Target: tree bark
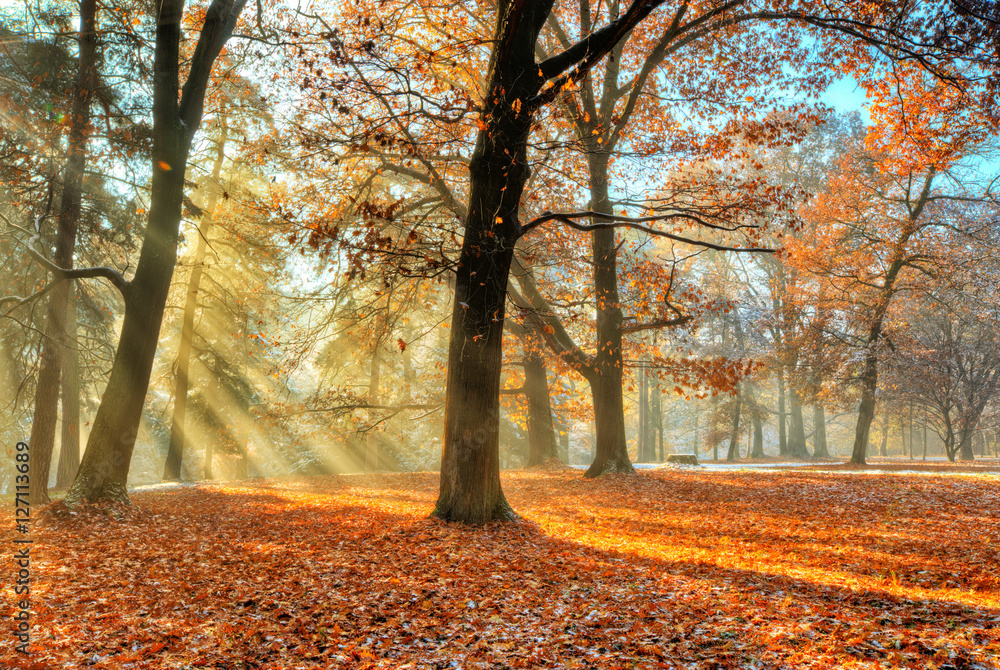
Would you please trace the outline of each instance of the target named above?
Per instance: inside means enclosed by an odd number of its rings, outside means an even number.
[[[798,392],[794,390],[790,389],[791,413],[791,432],[788,443],[788,451],[789,455],[797,458],[809,458],[806,442],[802,405]]]
[[[212,66],[232,31],[246,0],[214,0],[209,7],[191,61],[189,74],[178,101],[181,27],[184,0],[163,0],[159,6],[154,53],[152,171],[150,214],[134,278],[124,286],[125,311],[122,332],[105,392],[76,478],[65,500],[70,506],[99,501],[129,503],[126,487],[129,467],[142,414],[163,315],[175,262],[185,175],[191,143],[203,115],[204,101]]]
[[[814,458],[829,458],[826,431],[825,409],[822,405],[816,404],[814,408]]]
[[[654,429],[655,443],[658,450],[657,461],[662,463],[664,460],[664,424],[662,408],[662,394],[660,386],[660,379],[658,378],[652,388],[652,403],[651,410],[654,422]]]
[[[859,378],[862,394],[855,434],[855,441],[852,451],[851,463],[864,465],[871,424],[874,417],[875,399],[877,384],[878,345],[882,337],[883,321],[888,310],[895,291],[895,284],[899,274],[907,262],[906,245],[917,229],[917,222],[928,200],[936,171],[932,168],[925,177],[922,189],[916,202],[908,203],[909,217],[904,224],[896,241],[893,246],[886,272],[872,316],[872,320],[869,329],[862,373]]]
[[[433,515],[446,520],[478,524],[516,518],[502,491],[499,476],[499,399],[506,290],[515,244],[520,234],[519,209],[522,193],[529,174],[526,151],[533,113],[527,103],[540,88],[540,69],[533,58],[536,41],[551,7],[551,1],[524,4],[498,2],[496,27],[477,142],[470,163],[470,193],[463,242],[456,277],[445,403],[445,429],[439,495]]]
[[[785,393],[784,372],[783,368],[779,368],[778,375],[778,417],[779,439],[779,455],[784,456],[788,454],[788,445],[786,427],[786,410]]]
[[[960,432],[960,443],[958,449],[958,459],[961,461],[975,461],[975,456],[973,450],[973,436],[975,428],[974,423],[972,428],[963,428]]]
[[[546,367],[544,358],[533,352],[527,352],[524,363],[525,381],[525,392],[528,405],[528,422],[529,454],[526,466],[530,467],[542,464],[552,458],[559,458],[555,435]]]
[[[726,460],[731,461],[737,460],[739,455],[739,448],[738,441],[739,434],[738,430],[741,416],[742,398],[742,394],[738,385],[735,401],[729,445]]]
[[[78,224],[82,203],[83,184],[87,158],[91,103],[95,88],[97,35],[96,30],[97,0],[81,0],[78,69],[70,120],[68,156],[63,179],[60,211],[58,216],[54,263],[64,269],[72,269]],[[63,352],[67,344],[66,321],[68,310],[69,283],[63,280],[50,292],[31,430],[29,441],[31,456],[31,476],[29,482],[29,499],[34,505],[49,501],[48,486],[58,406]]]
[[[214,214],[219,197],[221,172],[225,157],[225,146],[227,138],[227,127],[223,125],[222,136],[217,145],[216,155],[208,184],[204,213],[198,228],[198,237],[186,294],[180,341],[176,361],[176,372],[170,440],[162,478],[166,481],[176,481],[180,479],[185,445],[185,425],[190,376],[190,362],[200,286],[204,271],[208,239],[214,224]]]
[[[594,281],[596,304],[596,350],[595,360],[597,384],[592,387],[597,430],[597,456],[584,476],[596,477],[609,472],[634,473],[628,454],[624,422],[622,341],[622,314],[619,302],[617,275],[617,248],[614,229],[592,230],[592,245],[594,265]],[[608,166],[610,156],[605,153],[594,152],[588,156],[590,197],[590,210],[604,214],[613,214],[613,209],[609,195]]]
[[[77,314],[75,294],[76,288],[75,284],[70,284],[66,318],[67,346],[63,359],[62,382],[62,429],[60,453],[57,468],[56,488],[63,489],[68,488],[76,475],[80,460],[80,401],[79,362],[77,332]]]
[[[864,360],[863,369],[859,381],[862,391],[855,434],[855,441],[852,451],[851,463],[862,465],[866,464],[866,455],[870,432],[871,424],[874,418],[876,398],[875,393],[877,386],[877,357],[870,346]]]
[[[887,443],[889,424],[888,414],[886,414],[883,419],[882,430],[879,453],[881,457],[887,457]]]
[[[381,359],[379,348],[380,343],[377,338],[372,354],[370,366],[370,378],[368,398],[369,405],[379,405],[381,401],[380,391]],[[373,471],[381,468],[381,461],[379,433],[371,426],[366,435],[366,470]],[[376,417],[374,410],[369,410],[368,415],[369,422],[373,422]]]
[[[649,458],[648,456],[649,446],[647,442],[649,433],[648,427],[650,419],[649,414],[648,389],[648,378],[644,369],[639,372],[639,380],[640,384],[639,395],[639,421],[637,445],[637,462],[648,462]]]

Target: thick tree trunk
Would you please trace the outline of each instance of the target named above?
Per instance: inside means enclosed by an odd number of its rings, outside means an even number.
[[[959,461],[971,461],[976,460],[973,451],[973,440],[974,428],[963,428],[960,432],[960,442],[957,450],[958,454]]]
[[[790,390],[791,412],[791,433],[789,437],[788,449],[789,455],[798,458],[809,458],[806,442],[802,405],[799,395],[796,391]]]
[[[814,458],[829,458],[826,431],[826,426],[825,411],[822,405],[814,405]]]
[[[870,346],[865,357],[863,369],[859,381],[862,393],[855,433],[855,440],[852,450],[851,463],[865,465],[871,425],[874,418],[876,398],[877,378],[877,356]]]
[[[608,472],[633,473],[634,469],[628,455],[624,419],[622,342],[622,314],[619,302],[617,275],[617,248],[614,229],[599,229],[592,231],[592,244],[596,306],[596,354],[595,358],[597,385],[592,385],[597,431],[597,456],[585,474],[586,477],[595,477]],[[593,212],[612,214],[613,210],[608,190],[608,154],[595,152],[588,155],[591,205]]]
[[[176,481],[180,479],[185,445],[185,421],[190,378],[190,362],[200,287],[204,270],[208,239],[214,224],[214,215],[220,189],[220,178],[225,156],[226,129],[223,125],[222,138],[218,141],[216,156],[207,188],[207,195],[203,214],[198,230],[197,242],[186,294],[180,341],[176,361],[176,372],[170,441],[164,467],[163,480]]]
[[[444,442],[439,494],[433,515],[446,520],[477,524],[516,517],[503,495],[499,475],[499,398],[506,291],[515,244],[522,230],[518,218],[521,198],[529,172],[526,153],[533,113],[526,104],[540,87],[540,74],[533,55],[538,36],[551,7],[551,1],[525,5],[500,3],[477,142],[469,165],[470,193],[463,243],[456,275],[447,375]]]
[[[71,507],[85,502],[108,501],[129,503],[126,489],[129,467],[141,418],[176,256],[185,174],[192,139],[202,118],[205,94],[214,61],[227,41],[246,0],[213,0],[207,11],[180,100],[178,100],[181,26],[184,0],[164,0],[159,4],[154,54],[152,172],[150,213],[134,278],[124,287],[125,311],[122,332],[105,392],[76,478],[65,500]]]
[[[81,0],[78,70],[70,121],[68,158],[64,174],[54,257],[55,264],[64,269],[71,269],[81,208],[90,120],[90,107],[94,89],[96,61],[96,0]],[[64,280],[52,290],[49,297],[45,337],[43,342],[29,445],[31,452],[31,474],[29,482],[29,498],[35,505],[48,501],[48,486],[59,397],[63,350],[67,344],[66,321],[70,285]]]
[[[56,489],[65,489],[69,487],[76,475],[80,460],[80,395],[78,343],[77,336],[76,285],[71,283],[66,317],[67,347],[64,353],[62,377],[62,425],[61,446],[57,469]]]
[[[528,467],[539,465],[553,458],[559,458],[553,421],[545,360],[536,353],[528,352],[524,361],[525,383],[525,392],[528,404],[528,428],[529,446]]]
[[[605,369],[604,373],[597,376],[591,383],[592,394],[595,411],[596,451],[594,460],[585,474],[586,477],[596,477],[606,473],[635,473],[625,447],[624,414],[621,391],[622,387],[621,369]]]

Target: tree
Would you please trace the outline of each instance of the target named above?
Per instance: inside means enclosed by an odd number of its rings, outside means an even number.
[[[96,43],[96,3],[92,0],[81,0],[80,5],[79,52],[75,85],[71,93],[67,159],[63,175],[57,226],[54,262],[62,268],[72,267],[82,200],[90,121],[90,108],[95,89],[97,52]],[[67,282],[59,282],[51,287],[39,368],[39,374],[35,392],[34,413],[29,441],[32,460],[32,476],[30,480],[29,499],[36,504],[47,502],[49,473],[54,442],[64,349],[69,345],[68,326],[70,288]],[[40,241],[42,221],[47,217],[39,217],[36,228],[36,236]]]
[[[1000,318],[1000,308],[980,274],[980,280],[969,282],[964,288],[953,278],[948,285],[928,292],[922,309],[915,311],[905,332],[898,336],[900,353],[905,352],[905,356],[895,356],[896,377],[903,377],[902,389],[926,407],[937,420],[937,431],[943,441],[948,459],[974,460],[973,439],[988,404],[995,399],[1000,388],[1000,335],[997,328]]]
[[[214,215],[220,194],[220,179],[225,156],[228,128],[224,119],[222,133],[216,144],[216,154],[209,179],[202,217],[198,230],[198,239],[193,260],[193,267],[186,292],[181,337],[177,355],[177,367],[170,441],[163,474],[163,480],[175,481],[180,479],[185,442],[185,422],[190,370],[191,351],[198,298],[204,267],[208,239],[214,224]]]
[[[127,503],[126,480],[148,386],[169,285],[175,263],[187,161],[194,135],[201,121],[212,66],[235,27],[246,0],[214,0],[208,8],[180,97],[180,47],[184,0],[166,0],[159,5],[154,56],[152,177],[150,211],[142,249],[133,279],[127,280],[115,270],[100,273],[120,288],[126,304],[124,322],[110,377],[88,441],[87,447],[76,478],[65,500],[70,505],[102,500]]]

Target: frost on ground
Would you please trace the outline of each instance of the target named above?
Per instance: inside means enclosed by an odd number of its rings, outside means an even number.
[[[77,668],[628,668],[994,668],[1000,666],[1000,581],[995,554],[1000,527],[1000,497],[995,482],[979,477],[846,476],[797,470],[770,474],[676,469],[586,480],[575,470],[505,472],[503,486],[523,522],[474,528],[428,520],[438,488],[433,474],[364,475],[143,490],[132,493],[138,512],[118,518],[98,515],[48,518],[33,530],[32,656],[16,658],[10,643],[0,648],[0,667]],[[13,540],[12,517],[2,525],[9,547]],[[12,589],[4,589],[5,605],[13,606]]]

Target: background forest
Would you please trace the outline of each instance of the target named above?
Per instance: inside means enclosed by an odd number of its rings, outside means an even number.
[[[519,468],[556,458],[596,475],[687,453],[703,459],[975,459],[999,454],[1000,329],[994,19],[992,3],[751,2],[563,3],[531,20],[504,2],[230,3],[52,2],[3,3],[0,15],[0,297],[0,491],[14,487],[16,441],[31,443],[35,497],[71,487],[80,500],[160,481],[441,468],[447,403],[451,435],[496,431],[499,468]],[[482,381],[490,394],[489,356],[500,356],[498,413],[446,393]],[[532,24],[537,39],[521,36],[521,20]],[[534,90],[516,89],[536,70]]]

